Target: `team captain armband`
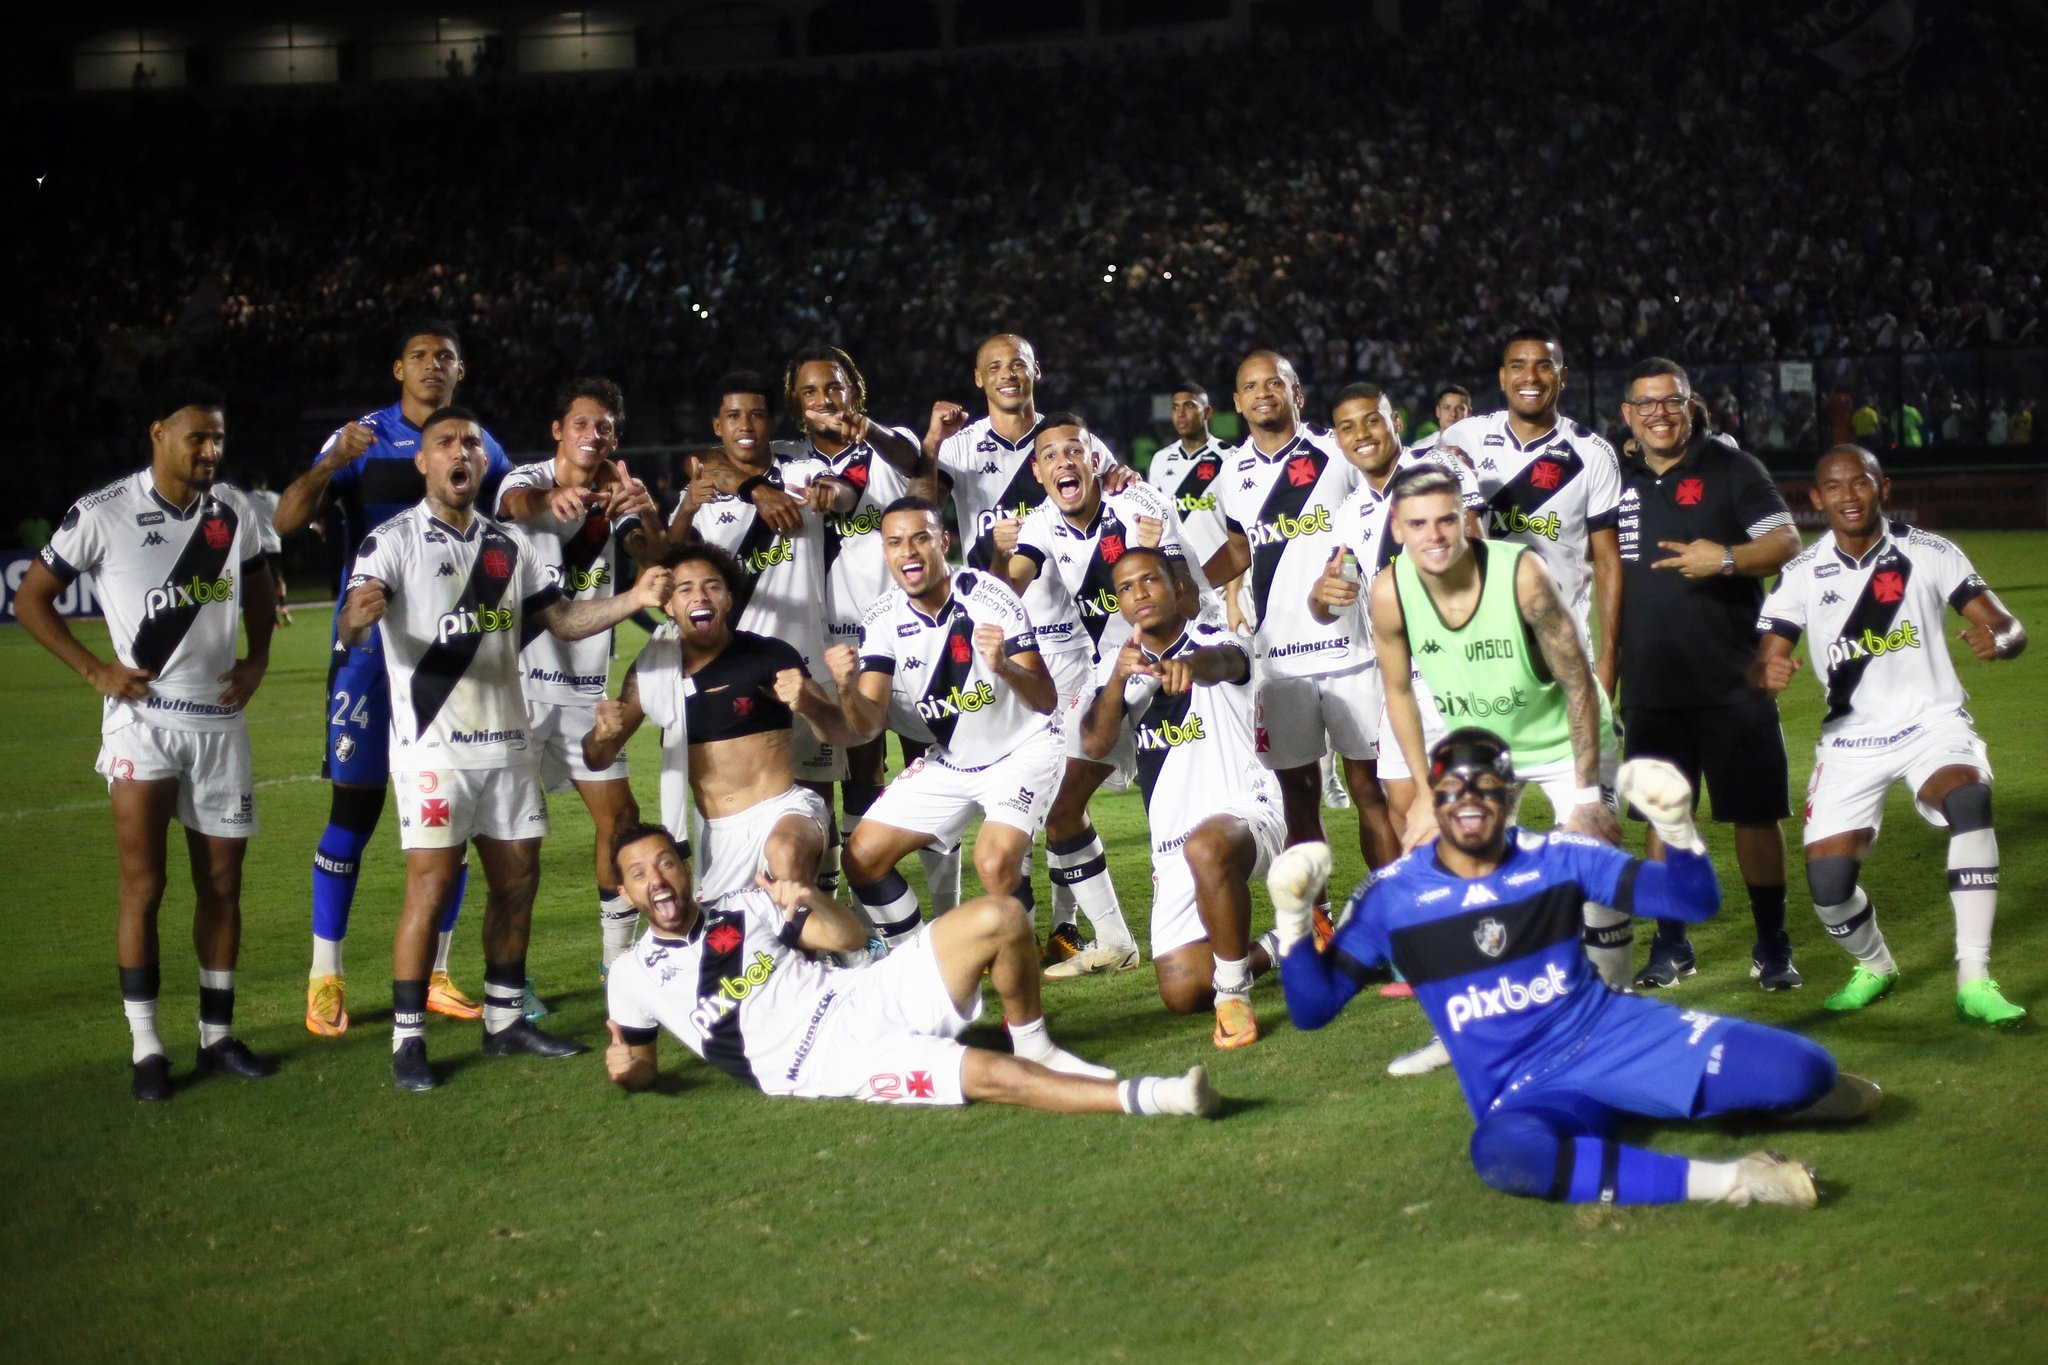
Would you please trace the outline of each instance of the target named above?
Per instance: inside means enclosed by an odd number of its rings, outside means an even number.
[[[639,1028],[621,1024],[617,1026],[621,1040],[629,1046],[644,1046],[657,1042],[660,1031],[658,1027]]]
[[[787,947],[797,951],[802,947],[800,942],[803,929],[812,913],[811,906],[801,903],[779,929],[776,937]]]
[[[1035,631],[1028,627],[1022,634],[1006,637],[1004,644],[1005,655],[1011,657],[1037,649]]]
[[[1800,625],[1769,616],[1759,616],[1756,629],[1759,635],[1775,635],[1796,644],[1804,633]]]

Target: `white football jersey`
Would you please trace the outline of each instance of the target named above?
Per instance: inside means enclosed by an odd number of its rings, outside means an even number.
[[[1227,532],[1213,484],[1228,463],[1232,453],[1216,442],[1213,435],[1205,433],[1203,446],[1191,454],[1178,439],[1155,452],[1147,472],[1147,481],[1173,500],[1182,525],[1182,534],[1192,563],[1205,564],[1226,541]]]
[[[1760,611],[1759,630],[1794,641],[1809,633],[1808,653],[1829,705],[1822,729],[1825,737],[1868,738],[1874,746],[1903,737],[1906,730],[1961,713],[1968,697],[1948,653],[1944,610],[1961,608],[1988,588],[1961,550],[1945,538],[1895,522],[1860,561],[1847,555],[1830,531],[1790,562]]]
[[[46,567],[66,586],[83,573],[94,574],[116,658],[125,665],[155,673],[141,701],[103,701],[103,733],[140,721],[171,730],[210,730],[241,725],[241,710],[220,704],[221,676],[235,664],[245,578],[265,571],[256,514],[241,491],[221,482],[181,510],[157,494],[150,469],[144,469],[83,497],[70,508],[39,556]]]
[[[801,1068],[821,1023],[841,996],[833,990],[833,970],[804,956],[785,914],[762,890],[745,888],[702,905],[697,923],[683,939],[667,938],[650,928],[607,972],[608,1014],[631,1042],[652,1042],[658,1029],[666,1029],[704,1061],[771,1096],[802,1093]]]
[[[1188,564],[1198,586],[1206,595],[1207,585],[1199,562],[1189,563],[1180,524],[1170,498],[1148,484],[1134,481],[1117,494],[1103,492],[1096,516],[1087,527],[1076,530],[1050,499],[1031,511],[1024,520],[1015,553],[1030,559],[1039,568],[1039,579],[1051,590],[1052,614],[1044,620],[1032,609],[1030,592],[1025,597],[1042,655],[1070,652],[1113,654],[1129,638],[1131,626],[1120,616],[1111,571],[1126,549],[1141,544],[1139,518],[1148,517],[1161,523],[1156,549]]]
[[[257,528],[262,552],[268,554],[282,552],[281,538],[274,526],[275,514],[280,501],[280,493],[269,489],[246,489],[240,490],[256,514]]]
[[[1042,414],[1029,433],[1014,444],[996,432],[988,416],[976,419],[943,441],[937,455],[938,470],[950,481],[965,562],[969,567],[986,568],[990,561],[992,527],[999,521],[1023,516],[1046,499],[1046,492],[1033,471],[1034,440],[1044,421]],[[1092,431],[1086,435],[1099,472],[1114,461],[1111,451]],[[1028,592],[1025,599],[1027,610],[1035,608],[1034,596]]]
[[[1410,448],[1399,454],[1384,489],[1375,489],[1362,474],[1354,491],[1335,514],[1340,540],[1358,556],[1362,581],[1368,582],[1401,551],[1390,529],[1392,502],[1390,495],[1394,482],[1406,471],[1421,467],[1440,468],[1458,480],[1461,502],[1468,510],[1484,512],[1485,504],[1472,469],[1454,456],[1422,453]]]
[[[1256,618],[1255,643],[1264,673],[1274,676],[1312,676],[1347,670],[1371,661],[1355,626],[1343,620],[1327,626],[1310,617],[1307,598],[1339,544],[1335,513],[1362,478],[1323,429],[1303,425],[1283,448],[1271,455],[1262,454],[1250,439],[1240,446],[1214,486],[1227,528],[1245,536],[1252,552],[1247,576]]]
[[[830,679],[824,661],[826,600],[825,577],[825,527],[818,513],[805,507],[800,528],[793,535],[777,532],[760,518],[752,501],[722,494],[699,507],[691,526],[702,540],[731,552],[751,578],[748,583],[733,585],[735,609],[733,628],[787,641],[803,656],[808,672],[822,682]],[[801,499],[813,478],[828,471],[822,461],[805,457],[778,458],[764,477],[772,484]]]
[[[561,598],[537,555],[518,530],[473,512],[466,529],[456,529],[434,516],[423,501],[372,531],[359,545],[348,589],[374,578],[385,585],[390,595],[381,627],[392,708],[390,766],[396,772],[529,766],[536,759],[528,746],[519,641],[531,615]]]
[[[985,570],[962,569],[951,572],[951,593],[937,614],[929,617],[898,587],[876,604],[861,624],[860,671],[885,673],[891,677],[891,729],[935,745],[946,762],[958,768],[981,768],[1013,752],[1026,736],[1053,723],[1051,717],[1029,709],[1006,683],[990,671],[971,638],[977,625],[992,624],[1002,629],[1008,656],[1037,650],[1034,628],[1017,595]]]
[[[532,519],[517,524],[539,559],[546,575],[568,600],[598,600],[618,593],[622,561],[631,562],[620,554],[619,540],[641,524],[637,515],[611,519],[595,509],[579,524],[563,524],[544,508]],[[522,652],[527,697],[534,700],[559,704],[603,699],[608,684],[611,643],[609,632],[566,643],[543,631]],[[501,512],[507,495],[517,489],[553,490],[559,485],[553,458],[514,467],[500,485],[497,506]]]
[[[684,668],[680,641],[673,623],[664,622],[652,635],[634,665],[635,684],[643,714],[660,729],[659,799],[662,823],[679,842],[689,836],[689,751],[685,707],[694,689],[694,682]]]
[[[1227,804],[1246,799],[1280,802],[1276,783],[1257,755],[1254,712],[1255,692],[1247,654],[1247,678],[1242,682],[1195,685],[1179,696],[1166,693],[1156,678],[1131,676],[1124,683],[1125,729],[1132,734],[1154,855],[1177,853],[1192,830]],[[1226,629],[1193,620],[1164,654],[1145,653],[1151,659],[1183,657],[1203,647],[1220,646],[1245,653],[1245,642]],[[1107,653],[1097,666],[1096,689],[1108,686],[1115,672],[1116,657]]]
[[[864,440],[828,459],[808,445],[806,457],[825,463],[830,474],[851,483],[859,492],[852,511],[824,517],[827,607],[826,628],[830,643],[857,643],[860,619],[892,586],[884,555],[880,527],[883,509],[910,491],[908,478]],[[904,428],[893,429],[916,445],[920,437]]]
[[[1456,447],[1472,460],[1487,508],[1485,535],[1528,545],[1538,551],[1564,602],[1580,624],[1582,636],[1589,635],[1593,588],[1589,546],[1591,531],[1615,528],[1622,489],[1617,456],[1608,441],[1562,415],[1549,432],[1527,445],[1519,441],[1510,427],[1510,413],[1505,410],[1467,417],[1444,432],[1438,447]]]

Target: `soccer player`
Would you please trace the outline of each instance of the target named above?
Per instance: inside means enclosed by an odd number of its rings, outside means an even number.
[[[1617,679],[1615,650],[1622,588],[1616,516],[1621,490],[1616,454],[1603,438],[1559,413],[1559,402],[1569,375],[1560,341],[1542,329],[1520,329],[1505,340],[1498,380],[1508,407],[1494,413],[1469,417],[1443,432],[1437,448],[1460,455],[1474,466],[1489,512],[1487,535],[1530,546],[1540,554],[1592,653],[1590,622],[1597,598],[1600,649],[1595,657],[1595,676],[1611,699]]]
[[[556,394],[551,432],[556,444],[553,458],[513,468],[499,487],[497,518],[518,524],[566,601],[590,600],[614,595],[621,576],[621,548],[639,565],[654,564],[667,547],[658,509],[647,489],[615,455],[624,414],[623,394],[612,380],[592,377],[570,380]],[[551,793],[575,788],[591,817],[595,835],[594,866],[604,968],[634,941],[637,917],[619,893],[610,854],[611,831],[640,820],[622,752],[601,769],[585,765],[583,739],[594,726],[596,704],[606,698],[611,650],[609,633],[566,643],[543,631],[522,652],[530,739],[538,748],[542,784]]]
[[[809,499],[823,517],[825,574],[825,643],[857,644],[861,615],[891,586],[878,532],[882,508],[912,491],[928,496],[935,491],[934,465],[915,432],[877,422],[867,416],[868,389],[864,375],[846,351],[826,345],[799,352],[784,369],[784,405],[800,424],[808,446],[801,455],[824,463],[826,474],[811,481]],[[847,777],[840,788],[844,831],[847,835],[881,792],[886,773],[885,734],[846,754]],[[957,861],[952,868],[950,905],[958,901]]]
[[[196,899],[193,933],[200,969],[200,1039],[196,1069],[256,1080],[276,1071],[232,1035],[234,979],[241,929],[240,892],[246,842],[257,830],[245,706],[265,675],[274,623],[272,586],[252,508],[238,491],[216,482],[225,440],[223,398],[211,388],[189,382],[171,386],[153,405],[150,465],[74,503],[26,574],[14,600],[17,618],[31,636],[103,695],[102,747],[95,767],[108,780],[120,867],[117,937],[118,979],[131,1035],[131,1094],[140,1102],[170,1098],[170,1065],[156,1025],[160,975],[157,917],[167,883],[166,833],[173,818],[184,826]],[[58,594],[82,573],[96,574],[115,656],[104,661],[76,639],[53,605]],[[245,656],[236,659],[237,617],[247,639]]]
[[[1083,747],[1084,720],[1096,693],[1096,659],[1116,654],[1131,627],[1118,612],[1111,577],[1114,565],[1131,546],[1158,546],[1188,573],[1178,518],[1169,498],[1145,482],[1130,482],[1118,493],[1106,493],[1097,475],[1085,420],[1072,412],[1049,416],[1035,433],[1033,467],[1048,496],[1019,522],[1003,521],[993,530],[990,566],[1022,598],[1046,602],[1042,615],[1032,615],[1038,650],[1055,682],[1068,758],[1046,825],[1047,858],[1053,883],[1065,886],[1094,929],[1094,939],[1081,950],[1047,968],[1057,977],[1136,968],[1141,954],[1123,917],[1102,842],[1089,817],[1088,801],[1114,772],[1128,780],[1135,761],[1130,744],[1116,741],[1099,756]]]
[[[1251,658],[1236,633],[1188,617],[1183,604],[1185,583],[1162,548],[1138,546],[1124,552],[1111,568],[1111,586],[1131,635],[1098,666],[1099,691],[1085,716],[1086,753],[1105,757],[1122,742],[1133,742],[1151,839],[1154,897],[1150,918],[1151,945],[1160,997],[1170,1011],[1185,1014],[1214,1005],[1214,1046],[1231,1050],[1254,1043],[1260,1034],[1249,994],[1253,978],[1273,965],[1272,945],[1252,943],[1250,879],[1261,874],[1284,842],[1285,826],[1276,786],[1255,752]]]
[[[586,760],[612,759],[650,712],[664,730],[664,751],[679,743],[687,747],[687,774],[697,819],[690,843],[703,873],[700,888],[708,900],[752,886],[755,874],[765,872],[777,880],[815,884],[831,820],[817,793],[796,783],[792,754],[799,715],[809,728],[843,745],[846,728],[837,701],[809,676],[796,649],[785,641],[731,628],[735,586],[748,578],[730,555],[709,544],[694,541],[675,548],[661,561],[672,577],[665,610],[677,629],[652,638],[623,683],[620,700],[599,707],[594,727],[583,741]],[[670,810],[664,793],[663,821],[673,829],[683,826],[681,808]],[[679,695],[689,699],[675,715]],[[678,673],[688,690],[675,687]]]
[[[1327,951],[1309,946],[1310,906],[1328,878],[1328,849],[1302,845],[1281,855],[1268,879],[1283,953],[1281,971],[1290,1017],[1303,1030],[1325,1026],[1360,988],[1397,965],[1446,1044],[1476,1125],[1469,1151],[1480,1180],[1503,1193],[1575,1203],[1653,1204],[1685,1201],[1813,1207],[1818,1199],[1810,1170],[1772,1152],[1756,1152],[1732,1162],[1703,1162],[1620,1143],[1616,1130],[1631,1119],[1690,1119],[1753,1112],[1795,1123],[1863,1117],[1883,1098],[1875,1084],[1840,1072],[1825,1049],[1792,1033],[1603,989],[1580,945],[1580,903],[1596,899],[1644,915],[1702,921],[1718,910],[1720,888],[1692,819],[1693,793],[1681,774],[1657,759],[1633,759],[1618,778],[1627,798],[1655,823],[1665,844],[1663,862],[1644,862],[1597,841],[1558,831],[1543,836],[1513,826],[1515,775],[1510,749],[1488,730],[1465,726],[1433,747],[1426,772],[1438,837],[1362,884]]]
[[[272,582],[276,621],[279,627],[289,626],[293,623],[286,597],[287,591],[281,538],[275,528],[275,515],[279,502],[279,494],[270,488],[267,476],[259,472],[252,477],[244,494],[255,512],[263,551]]]
[[[768,1095],[922,1105],[993,1102],[1057,1111],[1215,1117],[1221,1104],[1201,1065],[1180,1077],[1116,1079],[1113,1071],[1083,1061],[1051,1043],[1040,1006],[1035,932],[1016,899],[990,895],[963,904],[911,938],[886,959],[851,971],[828,968],[817,956],[854,951],[866,932],[849,910],[803,882],[769,881],[700,904],[692,893],[689,862],[666,829],[644,826],[622,832],[617,851],[625,888],[651,926],[607,981],[611,1044],[604,1053],[608,1074],[623,1090],[645,1091],[657,1075],[657,1038],[664,1027],[701,1059]],[[956,1039],[981,1014],[984,973],[1001,999],[1013,1054],[966,1047]]]
[[[406,893],[393,945],[393,1081],[400,1090],[426,1090],[436,1084],[425,1053],[424,1024],[436,917],[460,871],[464,846],[474,840],[489,888],[482,935],[485,957],[484,1055],[566,1056],[584,1048],[543,1032],[525,1018],[526,949],[539,870],[538,848],[549,824],[521,688],[520,642],[528,626],[570,641],[603,633],[638,609],[658,607],[667,597],[667,570],[648,568],[630,593],[568,602],[525,537],[475,511],[488,466],[482,427],[466,408],[436,410],[422,425],[417,463],[428,489],[422,501],[378,528],[360,544],[337,632],[342,644],[353,649],[382,621],[393,706],[393,780],[407,865]]]
[[[1905,783],[1923,820],[1949,830],[1948,885],[1956,922],[1957,1018],[1998,1027],[2017,1027],[2027,1012],[2005,998],[1988,971],[1999,876],[1988,753],[1963,707],[1968,696],[1942,642],[1944,608],[1954,608],[1968,624],[1957,636],[1980,661],[2010,660],[2025,650],[2027,634],[1954,544],[1934,534],[1884,520],[1889,484],[1875,456],[1857,445],[1836,445],[1817,465],[1811,503],[1827,517],[1829,531],[1790,563],[1762,607],[1753,680],[1768,693],[1784,691],[1799,666],[1792,649],[1803,633],[1828,702],[1806,800],[1805,869],[1815,909],[1827,931],[1857,962],[1846,985],[1823,1002],[1832,1012],[1862,1010],[1889,993],[1900,978],[1866,893],[1858,886],[1861,862],[1878,834],[1886,795],[1895,783]]]
[[[380,631],[372,630],[354,649],[335,648],[330,657],[326,741],[321,774],[331,780],[330,815],[313,857],[313,948],[305,1026],[317,1036],[339,1036],[347,1031],[343,948],[363,856],[381,817],[389,775],[389,739],[392,714]],[[428,415],[452,401],[465,372],[456,329],[444,321],[423,318],[402,327],[392,373],[401,388],[398,401],[336,431],[312,467],[282,493],[274,521],[280,536],[300,531],[331,504],[337,513],[334,539],[344,553],[340,579],[344,595],[362,537],[422,499],[425,490],[416,461],[421,427]],[[464,862],[440,921],[427,1008],[455,1019],[477,1019],[482,1010],[448,975],[448,956],[468,877]],[[485,432],[487,492],[510,466],[497,442]]]
[[[1222,582],[1250,571],[1256,622],[1254,641],[1260,664],[1258,722],[1260,754],[1279,781],[1290,843],[1322,839],[1320,758],[1333,746],[1340,755],[1354,800],[1367,800],[1380,704],[1368,642],[1351,623],[1321,624],[1308,614],[1309,591],[1339,545],[1334,516],[1360,477],[1326,432],[1302,421],[1303,389],[1290,361],[1264,349],[1248,355],[1237,369],[1234,401],[1251,431],[1216,486],[1227,529],[1227,543],[1204,565],[1208,582]],[[1371,861],[1370,821],[1360,820],[1361,846]]]
[[[1177,384],[1170,396],[1170,420],[1177,439],[1155,452],[1146,473],[1148,483],[1173,498],[1192,562],[1204,565],[1226,541],[1227,531],[1215,489],[1211,487],[1230,459],[1230,452],[1217,442],[1211,430],[1213,407],[1206,388],[1190,380]],[[1238,599],[1239,581],[1218,586],[1231,630],[1249,632]]]
[[[1443,386],[1438,392],[1434,405],[1435,430],[1411,443],[1408,448],[1409,453],[1416,455],[1426,454],[1436,449],[1449,429],[1470,415],[1472,406],[1470,390],[1462,385],[1451,383]]]
[[[1785,925],[1785,843],[1779,822],[1790,814],[1787,757],[1775,699],[1755,693],[1747,679],[1764,582],[1800,551],[1800,539],[1784,500],[1760,462],[1694,420],[1695,400],[1685,370],[1668,359],[1653,356],[1632,369],[1621,410],[1633,434],[1621,464],[1623,487],[1617,523],[1624,587],[1614,649],[1619,669],[1625,754],[1661,757],[1675,763],[1695,788],[1712,792],[1714,820],[1734,824],[1734,846],[1755,929],[1750,973],[1766,991],[1800,986]],[[1637,988],[1668,988],[1697,969],[1683,922],[1659,923],[1647,963],[1634,979]]]
[[[854,742],[864,741],[892,723],[931,747],[888,786],[848,841],[845,854],[846,880],[878,932],[890,942],[912,933],[920,922],[919,904],[895,866],[918,847],[956,845],[977,811],[984,817],[972,855],[982,885],[995,895],[1011,894],[1023,879],[1024,860],[1043,825],[1065,765],[1064,740],[1055,715],[1056,689],[1036,648],[1031,622],[1015,594],[984,569],[948,570],[949,539],[933,503],[906,497],[885,509],[881,533],[895,587],[872,607],[863,623],[860,647],[834,646],[829,655],[839,700]]]

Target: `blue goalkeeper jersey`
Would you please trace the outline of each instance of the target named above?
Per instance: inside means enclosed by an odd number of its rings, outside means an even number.
[[[1436,858],[1434,842],[1407,854],[1360,887],[1325,957],[1333,976],[1348,978],[1345,998],[1391,963],[1400,969],[1447,1048],[1472,1113],[1482,1115],[1505,1090],[1536,1079],[1575,1059],[1605,1030],[1624,1027],[1642,1001],[1608,991],[1582,950],[1583,905],[1588,899],[1630,914],[1699,920],[1718,910],[1719,886],[1707,857],[1672,850],[1663,864],[1644,862],[1602,842],[1558,830],[1544,834],[1512,829],[1508,857],[1488,876],[1468,880],[1448,872]]]
[[[404,417],[402,401],[356,419],[378,438],[358,457],[334,473],[329,488],[341,521],[336,542],[342,549],[341,583],[344,593],[362,537],[413,507],[426,495],[424,478],[415,464],[421,432]],[[487,430],[482,435],[488,462],[476,506],[484,511],[494,507],[498,485],[510,468],[508,456]],[[321,448],[322,456],[341,437],[338,429]]]

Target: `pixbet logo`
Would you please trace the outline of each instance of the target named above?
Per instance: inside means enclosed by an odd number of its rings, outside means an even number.
[[[1492,517],[1492,526],[1497,533],[1505,535],[1524,534],[1533,534],[1555,542],[1560,534],[1561,520],[1558,514],[1554,512],[1537,517],[1530,517],[1518,508],[1496,509]]]
[[[602,565],[596,565],[586,569],[563,567],[554,568],[551,572],[558,582],[572,593],[580,593],[612,583],[612,578],[608,568]]]
[[[775,971],[775,962],[766,951],[757,951],[754,961],[740,974],[719,979],[717,993],[704,998],[690,1015],[691,1023],[701,1032],[707,1033],[735,1009],[750,994],[768,981]]]
[[[1920,648],[1921,641],[1915,622],[1905,621],[1888,633],[1881,634],[1873,629],[1866,629],[1861,636],[1848,640],[1837,640],[1829,646],[1828,654],[1830,669],[1850,660],[1868,657],[1874,658],[1905,649]]]
[[[965,692],[955,685],[945,697],[920,699],[916,704],[916,711],[927,720],[943,719],[980,711],[995,701],[995,693],[990,683],[984,680]]]
[[[751,552],[745,562],[750,572],[758,574],[771,567],[791,562],[794,556],[793,542],[785,537],[779,537],[768,547]]]
[[[1467,1023],[1477,1020],[1503,1016],[1546,1005],[1570,992],[1563,968],[1553,963],[1548,965],[1544,974],[1527,982],[1516,982],[1504,974],[1498,978],[1499,985],[1491,990],[1468,985],[1464,993],[1450,997],[1446,1004],[1447,1019],[1453,1033],[1459,1033]]]
[[[1183,725],[1167,720],[1156,726],[1140,727],[1135,734],[1136,749],[1154,751],[1168,749],[1206,738],[1202,718],[1197,715]]]
[[[1491,698],[1461,693],[1447,696],[1439,694],[1436,699],[1441,714],[1446,720],[1475,717],[1482,718],[1507,714],[1526,705],[1527,697],[1523,689],[1516,687],[1508,695]]]
[[[1286,541],[1302,536],[1331,531],[1333,528],[1328,509],[1319,505],[1310,512],[1298,518],[1281,513],[1272,522],[1260,522],[1252,527],[1252,543],[1254,547]]]
[[[512,629],[514,624],[514,611],[510,608],[494,608],[484,607],[473,611],[457,610],[442,614],[437,624],[437,642],[445,644],[452,638],[460,635],[483,634]]]
[[[1079,599],[1078,603],[1084,616],[1092,618],[1114,616],[1119,608],[1119,599],[1117,595],[1105,588],[1098,588],[1095,593]]]
[[[835,518],[832,524],[842,539],[875,533],[879,528],[881,513],[880,508],[869,507],[856,515]]]
[[[233,575],[229,574],[218,579],[207,580],[197,577],[182,585],[169,584],[149,590],[144,599],[144,613],[146,618],[152,618],[161,611],[232,601],[235,583]]]

